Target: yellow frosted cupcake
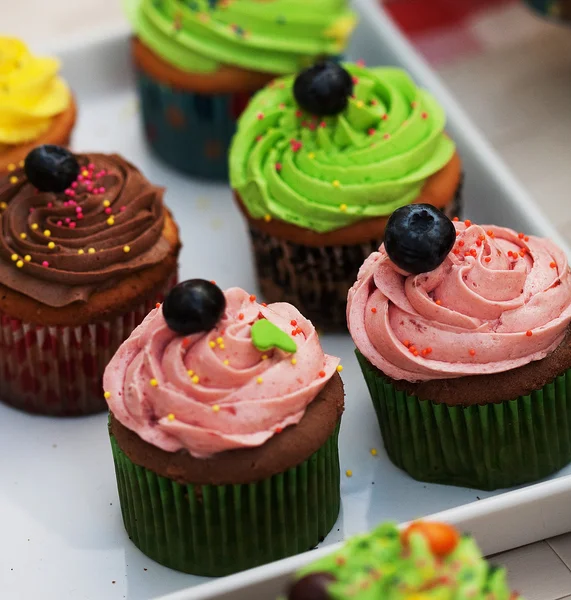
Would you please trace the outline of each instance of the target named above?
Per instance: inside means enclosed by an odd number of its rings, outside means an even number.
[[[0,173],[13,170],[35,146],[45,144],[67,145],[76,119],[76,106],[71,92],[68,86],[58,75],[60,63],[56,58],[37,57],[31,54],[26,45],[18,39],[0,36]]]

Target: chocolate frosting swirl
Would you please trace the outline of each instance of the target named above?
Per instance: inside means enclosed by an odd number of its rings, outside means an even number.
[[[160,263],[169,253],[169,243],[162,235],[164,223],[163,189],[152,185],[134,166],[118,155],[88,154],[77,156],[81,169],[77,181],[62,193],[40,192],[28,181],[21,166],[0,180],[0,284],[51,307],[63,307],[75,302],[86,302],[95,291],[108,288],[122,277]]]

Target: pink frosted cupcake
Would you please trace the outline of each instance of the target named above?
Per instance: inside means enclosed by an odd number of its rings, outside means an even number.
[[[231,288],[224,293],[211,282],[192,280],[178,285],[167,297],[163,306],[153,311],[121,347],[105,371],[104,384],[111,413],[110,432],[124,523],[131,539],[143,552],[162,564],[181,571],[210,576],[225,575],[311,549],[328,533],[338,516],[340,502],[337,440],[344,396],[338,359],[324,354],[314,327],[293,306],[284,303],[265,306],[241,289]]]

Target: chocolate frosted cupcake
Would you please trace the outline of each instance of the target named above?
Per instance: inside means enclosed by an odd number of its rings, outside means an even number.
[[[289,304],[259,305],[254,297],[236,287],[223,292],[209,281],[193,280],[178,285],[167,297],[162,307],[152,311],[114,356],[104,375],[105,396],[110,406],[110,432],[124,524],[131,540],[147,555],[168,567],[202,576],[223,576],[311,549],[327,535],[337,519],[340,505],[340,483],[337,440],[344,399],[338,359],[324,354],[313,325]]]
[[[288,593],[282,600],[370,600],[384,598],[399,600],[415,599],[432,600],[448,598],[469,598],[475,600],[512,600],[518,596],[510,591],[505,569],[489,564],[482,555],[474,539],[466,535],[462,537],[452,526],[436,522],[415,522],[402,532],[393,523],[382,524],[370,534],[357,536],[348,541],[340,550],[325,557],[300,570],[296,575]]]
[[[163,190],[150,184],[135,167],[117,155],[87,154],[75,156],[60,147],[42,145],[28,155],[24,169],[18,168],[0,182],[0,399],[26,411],[55,415],[78,415],[104,410],[101,380],[104,368],[119,346],[176,281],[179,244],[177,228],[162,202]]]
[[[499,227],[474,225],[469,221],[452,223],[429,206],[400,208],[388,224],[385,244],[366,260],[348,297],[348,324],[379,420],[387,452],[394,463],[419,480],[487,489],[507,487],[538,480],[560,469],[571,461],[571,435],[567,424],[571,410],[571,397],[566,393],[570,384],[571,352],[569,325],[571,318],[571,277],[565,253],[550,241]]]
[[[342,53],[356,22],[355,16],[349,9],[347,0],[287,0],[226,2],[221,0],[196,0],[189,2],[174,0],[123,0],[136,36],[132,46],[147,140],[154,151],[170,165],[192,175],[214,179],[228,179],[227,149],[236,127],[236,121],[252,94],[278,75],[294,73],[319,57],[336,56]]]
[[[14,38],[0,36],[0,176],[4,173],[14,171],[34,147],[41,144],[56,144],[67,145],[76,119],[76,106],[69,87],[58,75],[60,64],[57,59],[33,56],[23,42]]]
[[[275,81],[255,96],[240,120],[230,153],[231,184],[240,207],[248,222],[261,289],[267,300],[292,302],[318,326],[328,328],[345,328],[346,295],[364,259],[378,247],[383,237],[388,216],[397,208],[415,202],[430,203],[450,214],[456,213],[461,180],[461,165],[452,140],[444,134],[445,113],[431,94],[418,88],[404,72],[389,68],[368,69],[362,66],[347,64],[342,67],[326,61],[298,75]]]

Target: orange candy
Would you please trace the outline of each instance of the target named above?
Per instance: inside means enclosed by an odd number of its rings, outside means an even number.
[[[447,555],[454,551],[460,540],[460,535],[453,527],[444,523],[419,521],[411,524],[408,528],[403,531],[402,536],[403,544],[407,546],[411,533],[417,533],[423,535],[428,541],[432,552],[437,556],[442,557]]]

